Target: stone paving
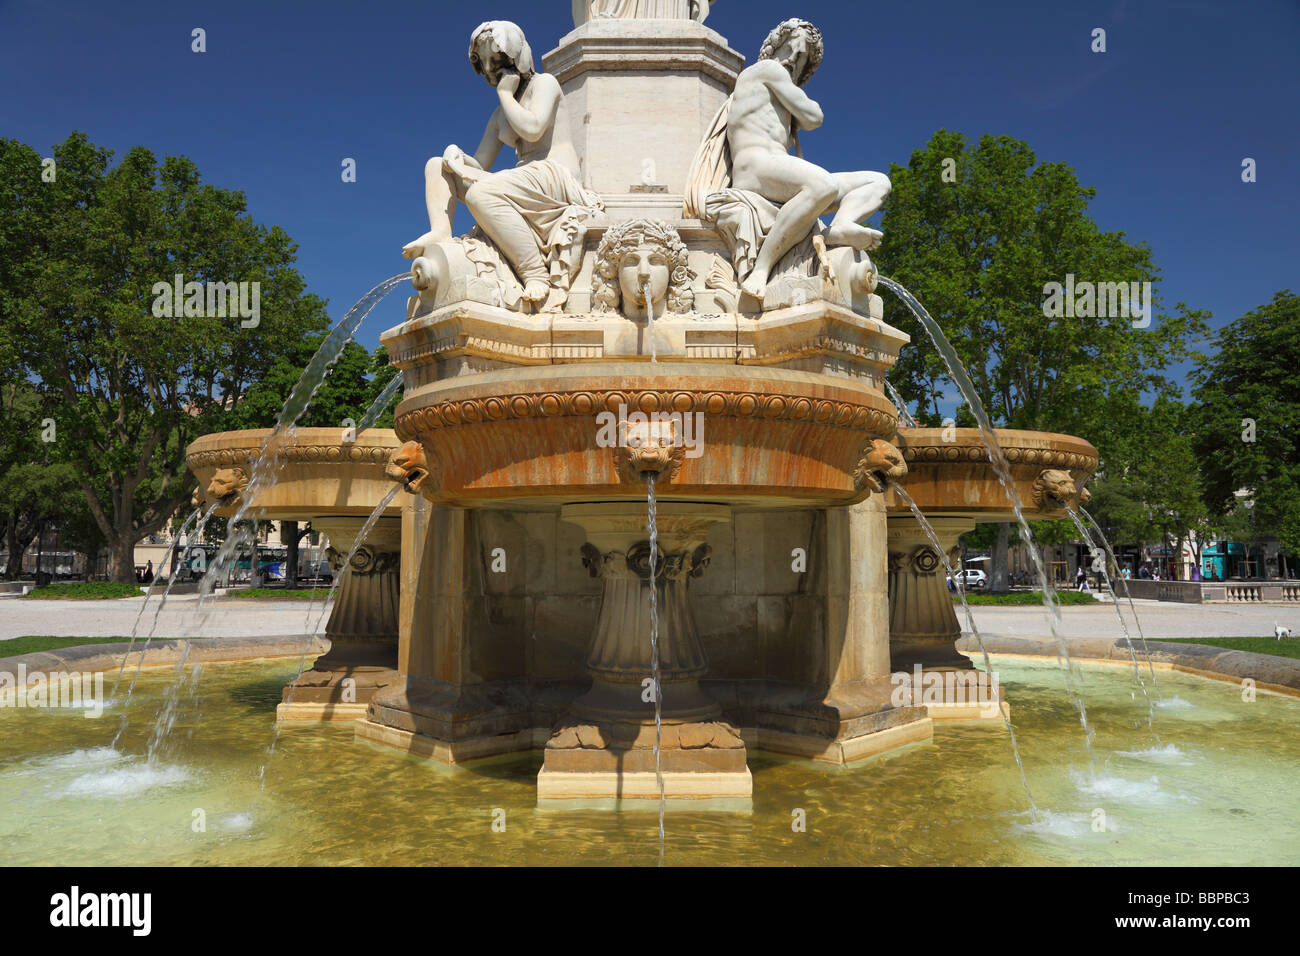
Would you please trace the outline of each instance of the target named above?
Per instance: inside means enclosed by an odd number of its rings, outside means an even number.
[[[215,603],[205,602],[203,623],[199,623],[196,595],[170,596],[161,614],[155,634],[155,638],[281,636],[302,635],[315,628],[322,606],[320,599],[312,605],[309,625],[307,601],[259,601],[247,599],[216,599]],[[27,600],[16,598],[0,598],[0,641],[27,635],[93,637],[124,637],[130,635],[143,601],[143,597],[114,600]],[[141,637],[148,634],[159,602],[156,595],[150,602],[139,631]]]
[[[1300,606],[1273,604],[1216,604],[1188,605],[1151,601],[1134,601],[1143,636],[1149,641],[1183,637],[1273,637],[1275,625],[1289,627],[1300,640]],[[982,634],[1051,640],[1046,611],[1039,607],[1010,607],[984,606],[973,608],[975,623]],[[1100,603],[1096,606],[1062,607],[1061,635],[1070,638],[1122,637],[1113,605]],[[1133,637],[1138,638],[1128,603],[1121,598],[1121,609]]]
[[[169,597],[155,633],[158,637],[230,637],[302,635],[314,626],[322,604],[314,603],[309,626],[307,602],[257,601],[242,599],[217,599],[205,621],[199,627],[195,595]],[[1139,600],[1135,604],[1147,640],[1178,637],[1272,636],[1275,624],[1290,627],[1300,640],[1300,606],[1239,604],[1207,605],[1183,605]],[[26,600],[7,598],[0,600],[0,641],[26,635],[92,636],[120,637],[129,635],[143,599],[92,601]],[[1038,607],[1006,607],[986,606],[973,608],[976,623],[983,634],[1051,640],[1045,611]],[[1113,606],[1099,603],[1096,607],[1063,607],[1061,633],[1069,638],[1121,637]],[[147,634],[158,602],[154,597],[143,620],[140,634]],[[1131,630],[1133,621],[1127,603],[1121,604]]]

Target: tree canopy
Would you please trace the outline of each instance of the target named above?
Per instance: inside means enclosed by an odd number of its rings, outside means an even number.
[[[190,495],[194,480],[184,467],[184,447],[198,435],[219,429],[238,399],[265,376],[279,357],[300,351],[304,337],[326,328],[325,303],[309,293],[294,266],[296,246],[281,229],[258,224],[248,213],[243,193],[203,183],[195,165],[184,156],[158,160],[147,148],[134,147],[114,166],[111,153],[75,132],[53,149],[54,166],[50,169],[35,150],[14,140],[0,140],[0,345],[17,375],[35,384],[56,427],[49,454],[66,467],[110,549],[110,574],[129,581],[134,543],[161,528]],[[209,302],[166,318],[157,316],[155,285],[172,282],[178,273],[185,283],[258,283],[261,310],[255,324],[239,313],[214,314]]]
[[[1206,500],[1216,513],[1229,518],[1240,513],[1242,504],[1236,492],[1246,491],[1254,529],[1271,529],[1291,555],[1300,555],[1300,378],[1300,295],[1282,289],[1268,303],[1255,308],[1222,328],[1216,337],[1217,351],[1198,366],[1195,375],[1195,447],[1206,481]]]

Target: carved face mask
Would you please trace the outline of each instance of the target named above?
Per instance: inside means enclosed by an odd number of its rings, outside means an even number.
[[[648,285],[650,302],[657,305],[663,301],[667,293],[670,277],[670,264],[663,252],[657,249],[641,247],[624,255],[620,262],[618,274],[620,289],[625,303],[646,307],[646,286]]]

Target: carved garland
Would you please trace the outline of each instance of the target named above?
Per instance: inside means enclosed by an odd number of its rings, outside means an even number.
[[[1003,452],[1009,463],[1083,470],[1090,473],[1096,470],[1098,459],[1093,455],[1050,449],[1002,446]],[[980,446],[960,446],[952,444],[909,446],[901,450],[907,462],[926,463],[991,462],[987,448]]]
[[[616,412],[620,405],[649,414],[655,412],[700,412],[712,417],[753,418],[777,421],[804,421],[860,431],[890,439],[896,433],[896,412],[857,403],[797,396],[743,392],[664,390],[580,390],[576,391],[508,395],[441,402],[400,415],[394,424],[400,440],[408,440],[435,429],[489,421],[571,417],[592,417],[605,410]]]
[[[396,446],[390,445],[294,445],[280,451],[280,460],[299,463],[343,463],[385,465]],[[190,453],[186,458],[187,466],[192,469],[208,467],[226,467],[246,464],[257,456],[258,448],[245,446],[234,448],[203,450]]]
[[[592,578],[637,578],[647,582],[650,577],[650,543],[642,540],[626,552],[617,550],[603,553],[589,542],[581,546],[582,563]],[[672,581],[683,582],[690,577],[701,577],[710,562],[713,549],[707,544],[702,544],[691,550],[668,554],[661,549],[656,549],[655,576],[657,582]]]

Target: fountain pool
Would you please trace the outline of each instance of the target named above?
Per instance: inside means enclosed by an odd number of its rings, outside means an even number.
[[[749,757],[756,785],[750,813],[708,813],[670,802],[665,852],[669,865],[801,864],[1020,865],[1189,865],[1294,864],[1300,860],[1300,827],[1291,811],[1291,786],[1300,773],[1300,700],[1265,694],[1246,704],[1236,686],[1175,673],[1162,674],[1159,724],[1164,747],[1156,747],[1128,671],[1082,665],[1091,719],[1097,728],[1098,775],[1092,776],[1058,665],[994,656],[994,665],[1013,705],[1027,774],[1044,816],[1032,826],[1011,752],[998,724],[938,724],[932,740],[845,769],[756,752]],[[407,757],[355,739],[345,723],[298,724],[286,729],[259,796],[257,778],[284,683],[295,674],[296,661],[205,665],[194,698],[183,697],[173,732],[153,768],[144,761],[148,722],[133,724],[113,751],[114,706],[99,720],[86,720],[79,710],[8,708],[0,710],[0,865],[263,865],[656,863],[659,849],[649,801],[643,814],[540,809],[535,787],[542,754],[504,756],[463,769]],[[171,668],[144,672],[132,707],[156,708],[173,677]],[[504,810],[505,832],[493,831],[494,810]],[[798,809],[806,814],[806,833],[792,829]],[[1098,810],[1104,812],[1105,832],[1093,830]],[[207,830],[194,830],[201,809]]]

